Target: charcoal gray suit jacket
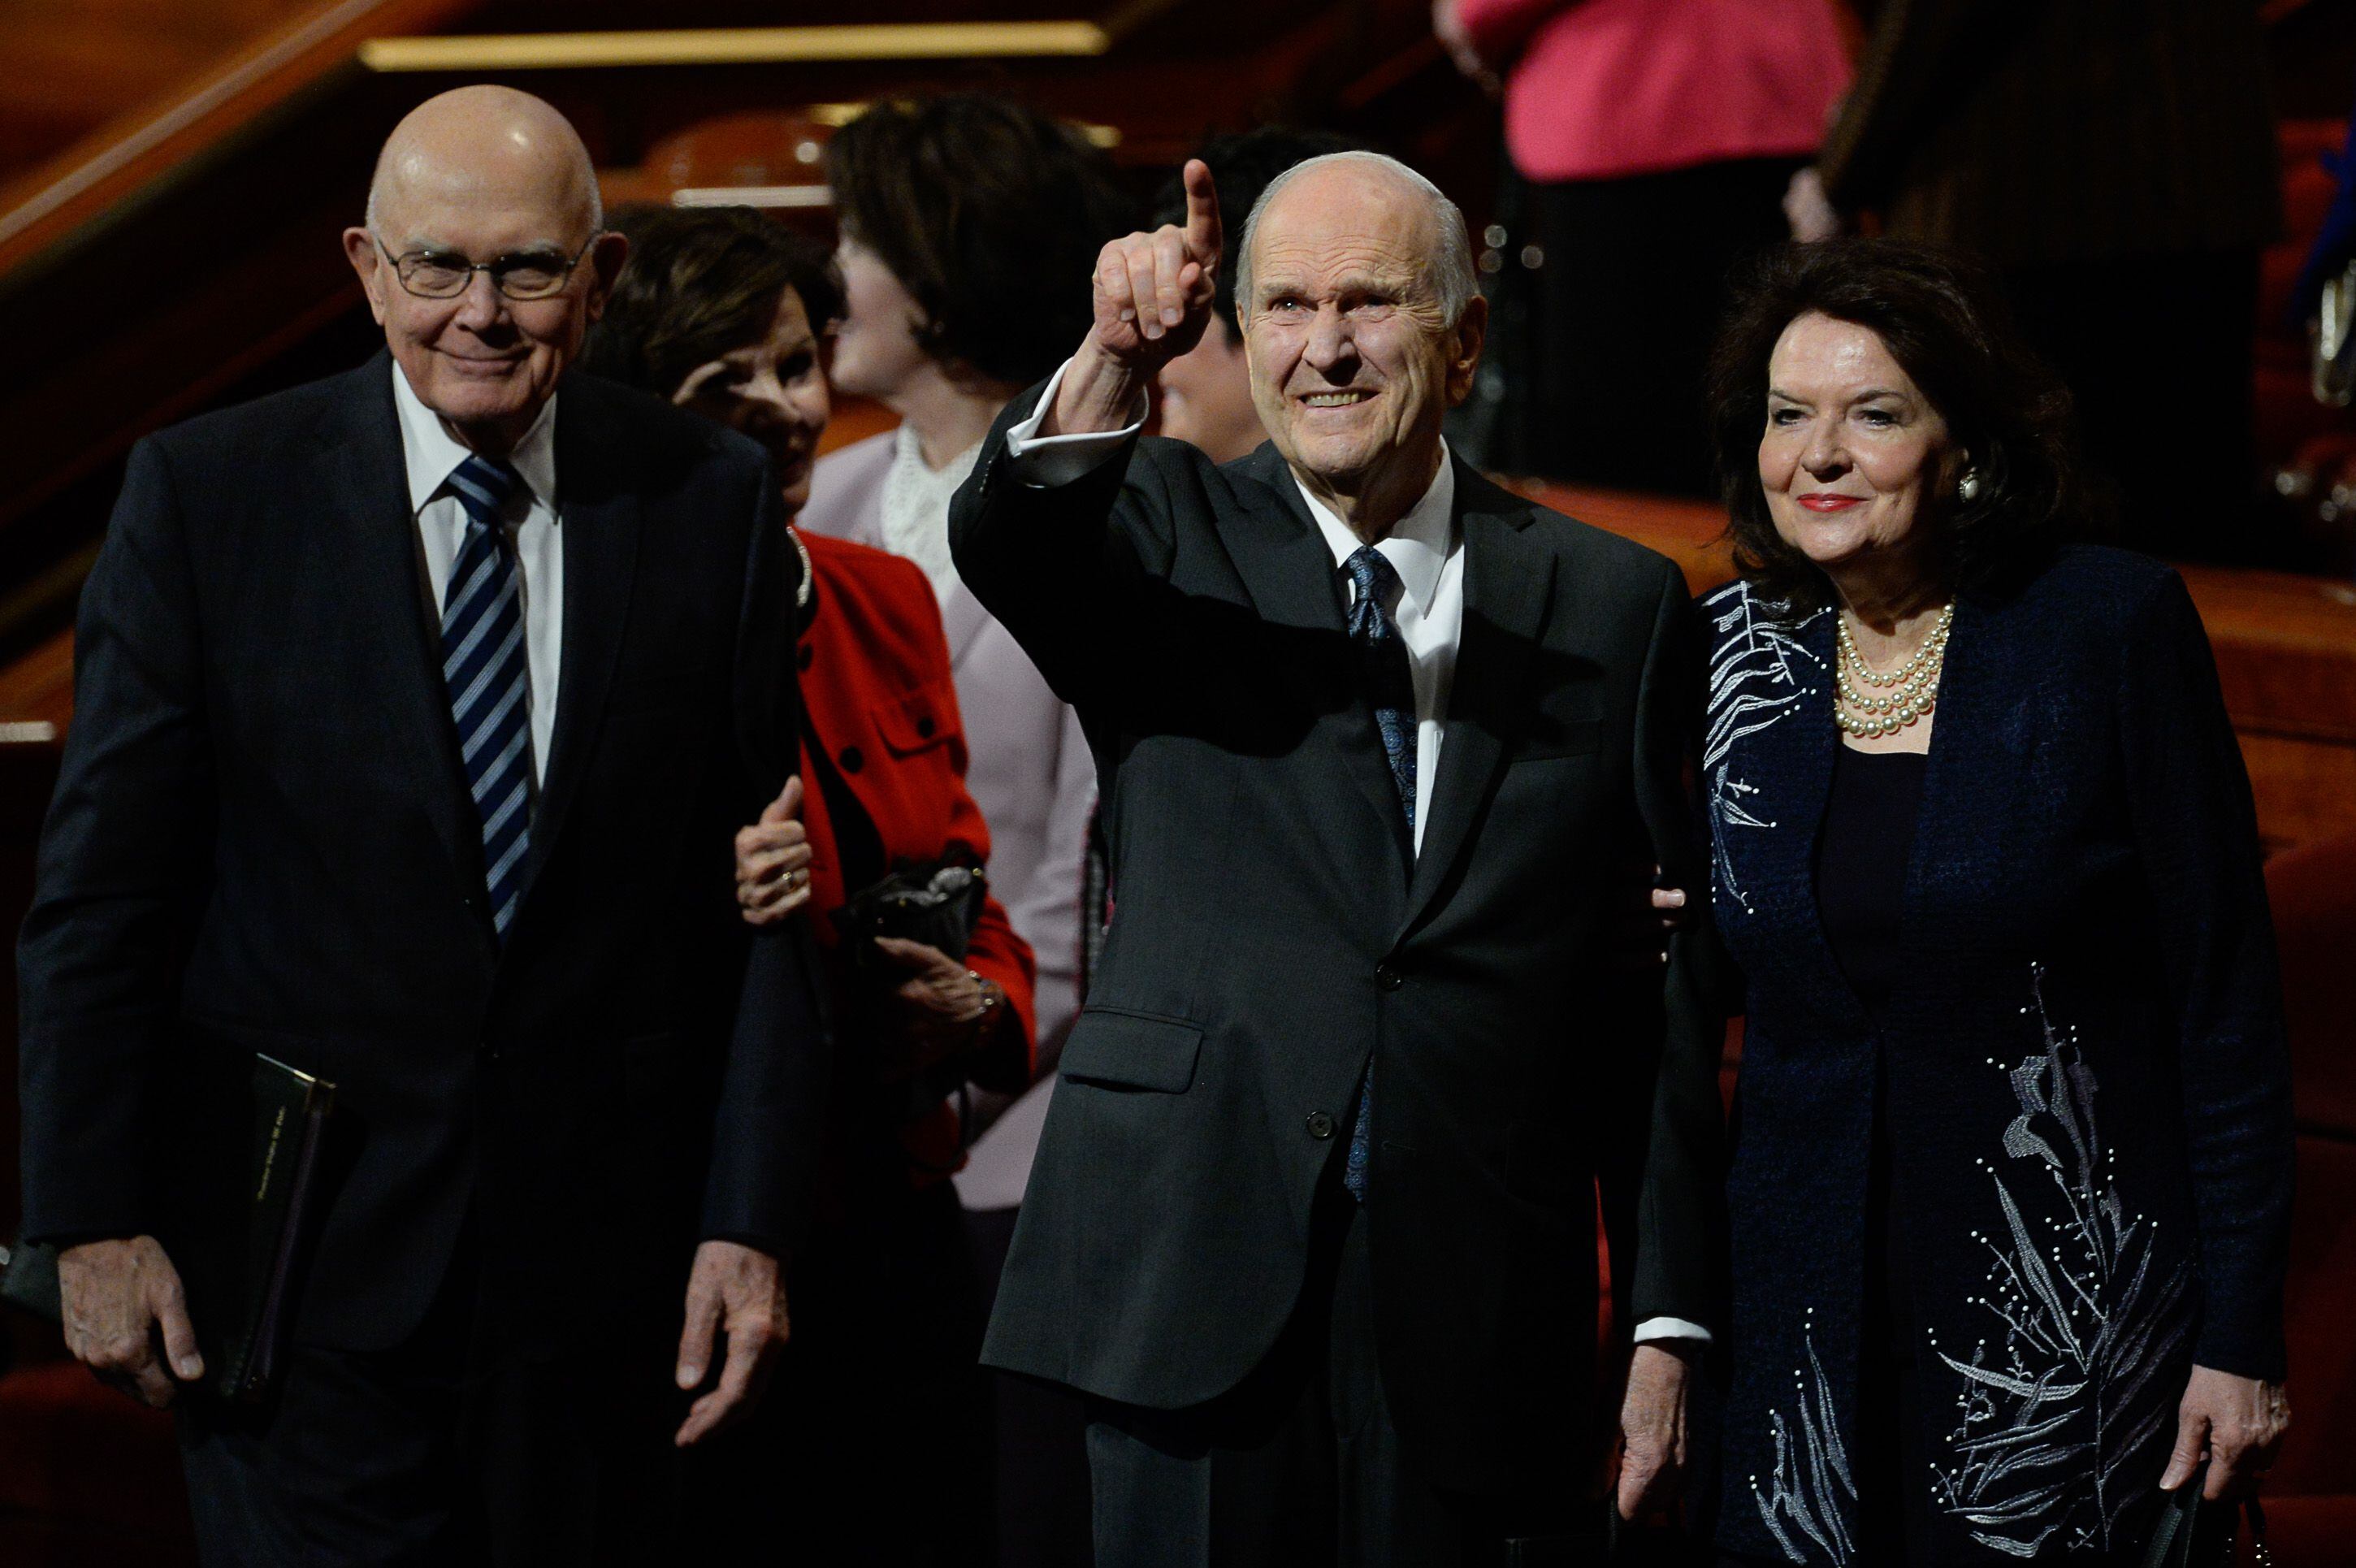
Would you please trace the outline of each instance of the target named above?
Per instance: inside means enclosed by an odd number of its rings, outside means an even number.
[[[1445,1485],[1481,1488],[1568,1474],[1594,1434],[1598,1182],[1615,1230],[1614,1275],[1630,1316],[1708,1320],[1720,1122],[1716,1079],[1721,1026],[1699,975],[1699,931],[1676,938],[1668,967],[1633,974],[1612,964],[1607,932],[1637,865],[1704,886],[1685,779],[1698,682],[1686,586],[1673,564],[1632,543],[1515,499],[1460,465],[1456,517],[1466,548],[1464,629],[1422,852],[1414,853],[1344,625],[1333,560],[1274,447],[1222,468],[1186,445],[1145,438],[1071,483],[1036,489],[1010,472],[1004,435],[1035,403],[1035,391],[1006,412],[952,512],[958,570],[1082,716],[1098,767],[1116,914],[1101,965],[1070,1040],[985,1348],[985,1360],[1135,1405],[1179,1409],[1232,1390],[1269,1351],[1302,1290],[1313,1197],[1344,1156],[1357,1085],[1373,1062],[1375,1143],[1367,1208],[1381,1370],[1400,1432]]]

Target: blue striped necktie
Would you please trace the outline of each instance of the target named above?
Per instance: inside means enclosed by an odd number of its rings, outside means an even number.
[[[1401,583],[1391,563],[1372,546],[1362,546],[1344,563],[1355,589],[1347,621],[1348,633],[1360,650],[1365,673],[1367,694],[1398,797],[1412,845],[1416,811],[1419,727],[1410,664],[1405,643],[1385,603]],[[1362,1084],[1344,1173],[1344,1187],[1361,1203],[1367,1190],[1371,1147],[1372,1061]]]
[[[443,612],[444,672],[464,767],[480,823],[488,902],[496,929],[504,939],[519,898],[531,810],[529,675],[517,567],[508,548],[501,508],[521,480],[509,464],[470,454],[447,480],[467,515],[467,526],[449,575]]]

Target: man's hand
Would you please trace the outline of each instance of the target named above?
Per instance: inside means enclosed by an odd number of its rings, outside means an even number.
[[[776,1350],[787,1338],[789,1318],[778,1260],[754,1248],[722,1240],[706,1240],[697,1249],[686,1294],[685,1317],[675,1375],[678,1387],[688,1391],[701,1385],[716,1346],[715,1333],[725,1337],[725,1359],[716,1385],[694,1402],[674,1439],[679,1447],[690,1446],[753,1407]]]
[[[2174,1490],[2190,1479],[2204,1456],[2210,1463],[2202,1495],[2209,1500],[2244,1497],[2254,1491],[2260,1477],[2271,1467],[2290,1419],[2288,1403],[2283,1386],[2195,1366],[2179,1405],[2179,1438],[2160,1484],[2164,1490]]]
[[[177,1273],[156,1239],[143,1235],[125,1240],[100,1240],[65,1248],[58,1257],[66,1342],[70,1352],[105,1381],[131,1392],[152,1407],[164,1408],[173,1402],[179,1382],[201,1379],[205,1370]],[[159,1329],[163,1356],[156,1354]]]
[[[740,829],[734,841],[736,888],[744,920],[755,926],[775,925],[803,906],[809,897],[809,868],[813,856],[799,814],[803,798],[802,779],[790,776],[777,798],[763,810],[757,824]]]
[[[1616,1493],[1618,1512],[1623,1520],[1637,1520],[1674,1507],[1687,1459],[1687,1412],[1691,1359],[1698,1351],[1694,1340],[1665,1339],[1636,1345],[1633,1351],[1620,1419],[1621,1449]]]
[[[1682,888],[1654,886],[1665,873],[1659,865],[1632,865],[1627,874],[1627,892],[1620,917],[1613,920],[1612,944],[1616,968],[1634,972],[1656,971],[1668,961],[1670,940],[1687,926],[1687,896]]]
[[[1223,250],[1223,236],[1214,182],[1206,164],[1194,158],[1183,170],[1188,207],[1186,222],[1110,242],[1099,252],[1093,275],[1094,319],[1089,333],[1064,375],[1055,405],[1038,427],[1041,435],[1115,431],[1135,422],[1138,397],[1163,365],[1195,348],[1210,318]]]

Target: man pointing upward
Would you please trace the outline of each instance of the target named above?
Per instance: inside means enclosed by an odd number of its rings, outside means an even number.
[[[1269,185],[1240,236],[1237,298],[1266,447],[1222,468],[1191,447],[1137,436],[1154,371],[1202,334],[1224,245],[1208,170],[1187,166],[1188,221],[1112,243],[1097,263],[1094,326],[1058,375],[1010,407],[958,501],[952,526],[960,572],[1080,714],[1097,754],[1118,909],[1102,965],[1069,1046],[984,1358],[1088,1392],[1098,1558],[1130,1564],[1328,1561],[1427,1565],[1490,1561],[1514,1538],[1578,1543],[1601,1529],[1587,1484],[1596,1455],[1594,1199],[1600,1187],[1638,1338],[1623,1409],[1622,1512],[1665,1501],[1681,1460],[1686,1354],[1707,1333],[1719,1022],[1701,1000],[1695,930],[1673,938],[1668,966],[1634,978],[1610,963],[1603,933],[1630,858],[1699,876],[1682,783],[1693,663],[1682,577],[1662,557],[1505,494],[1447,453],[1440,421],[1471,387],[1485,323],[1460,213],[1428,181],[1389,158],[1347,152],[1301,163]]]

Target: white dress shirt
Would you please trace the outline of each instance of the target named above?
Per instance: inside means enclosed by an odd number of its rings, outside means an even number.
[[[1384,606],[1406,648],[1410,663],[1418,728],[1414,847],[1419,855],[1430,812],[1462,622],[1463,546],[1453,522],[1453,467],[1443,441],[1439,469],[1421,499],[1375,548],[1395,570],[1399,585],[1394,602]],[[1333,553],[1347,596],[1355,604],[1356,587],[1344,565],[1364,542],[1294,476],[1300,494]]]
[[[544,782],[556,705],[561,660],[563,557],[558,534],[553,442],[555,396],[552,396],[508,459],[523,481],[503,508],[509,547],[518,570],[528,665],[531,766],[536,785]],[[447,480],[470,452],[418,398],[397,362],[391,371],[411,500],[425,565],[434,622],[440,624],[450,572],[467,526],[466,512]]]
[[[1443,442],[1440,468],[1421,499],[1376,547],[1399,577],[1398,604],[1387,607],[1409,653],[1418,717],[1416,848],[1419,853],[1430,811],[1462,626],[1464,552],[1461,532],[1454,527],[1452,460]],[[1009,475],[1021,482],[1045,487],[1068,482],[1094,466],[1142,427],[1146,411],[1122,431],[1040,436],[1036,430],[1055,399],[1065,371],[1059,368],[1030,417],[1009,428]],[[1363,542],[1294,476],[1301,496],[1334,557],[1337,572]],[[1637,1324],[1633,1337],[1638,1343],[1671,1338],[1710,1339],[1701,1326],[1675,1317],[1653,1317]]]

